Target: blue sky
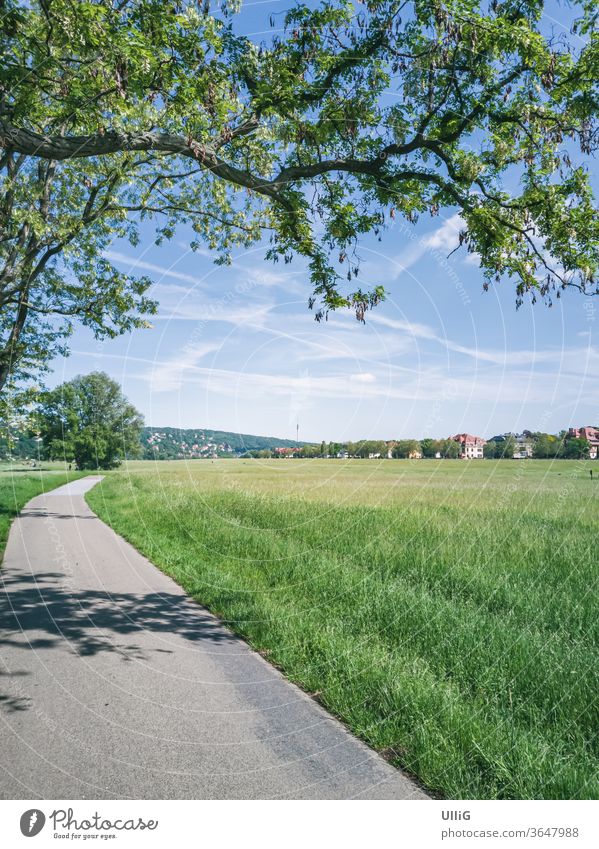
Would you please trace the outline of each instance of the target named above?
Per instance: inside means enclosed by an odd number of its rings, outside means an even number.
[[[122,383],[124,391],[153,426],[202,427],[294,438],[298,421],[302,440],[443,436],[462,431],[488,436],[508,430],[536,429],[554,432],[569,425],[599,424],[598,350],[594,335],[599,316],[599,301],[569,292],[550,309],[539,303],[516,310],[514,289],[507,281],[484,294],[476,258],[461,250],[447,258],[456,245],[461,221],[451,209],[434,218],[422,219],[415,227],[397,219],[379,242],[374,236],[362,240],[363,283],[385,283],[389,297],[360,326],[350,313],[336,313],[325,323],[317,324],[306,306],[311,284],[301,261],[283,266],[265,262],[263,246],[237,253],[230,268],[215,266],[208,252],[192,253],[187,247],[192,235],[182,226],[170,243],[155,247],[152,227],[145,228],[139,247],[115,243],[109,255],[119,269],[150,275],[156,283],[151,293],[161,304],[152,329],[136,331],[116,340],[99,343],[83,328],[72,337],[72,357],[54,361],[49,385],[100,368]],[[269,12],[287,8],[284,3],[246,3],[247,31],[267,31]]]
[[[365,282],[385,282],[389,299],[370,314],[363,326],[349,313],[334,313],[327,323],[317,324],[306,306],[311,284],[301,262],[283,266],[266,263],[262,246],[237,254],[231,267],[214,266],[210,254],[190,252],[183,227],[169,244],[154,246],[150,227],[138,248],[118,243],[108,255],[123,270],[149,274],[156,282],[151,294],[161,303],[151,329],[137,331],[116,340],[98,343],[87,330],[79,329],[71,341],[72,357],[54,362],[51,384],[100,368],[116,378],[151,426],[207,427],[293,438],[298,421],[302,440],[443,436],[466,430],[486,437],[505,430],[540,429],[552,431],[575,424],[597,423],[599,416],[597,347],[593,337],[599,304],[572,291],[548,308],[539,303],[515,309],[515,292],[507,282],[484,294],[476,259],[462,251],[447,257],[458,241],[459,218],[450,212],[412,227],[397,220],[381,241],[368,238],[361,243]]]

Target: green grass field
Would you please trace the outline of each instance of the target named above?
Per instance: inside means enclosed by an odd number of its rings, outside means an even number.
[[[33,470],[30,466],[14,464],[0,464],[0,560],[3,554],[11,522],[23,506],[31,499],[42,492],[53,489],[69,481],[82,476],[82,473],[65,471],[62,465],[56,464],[43,464],[42,468]]]
[[[89,503],[100,516],[259,650],[375,748],[416,775],[431,790],[452,798],[599,798],[599,619],[597,615],[599,464],[559,461],[224,461],[181,463],[134,463],[112,475],[88,494]]]

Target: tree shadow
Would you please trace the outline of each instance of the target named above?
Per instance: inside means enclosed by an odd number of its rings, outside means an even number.
[[[32,507],[22,509],[19,514],[22,518],[33,518],[66,519],[78,519],[97,520],[97,516],[92,513],[82,514],[70,513],[66,514],[59,512],[49,510],[45,508],[30,508]]]
[[[173,653],[158,640],[156,646],[141,645],[135,641],[135,634],[169,635],[173,633],[195,645],[235,642],[237,638],[200,606],[177,593],[159,592],[132,593],[72,588],[65,582],[65,574],[54,572],[31,574],[8,574],[3,570],[0,575],[0,654],[4,648],[42,651],[65,646],[76,655],[87,657],[106,652],[119,654],[123,662],[149,659],[149,653]],[[27,700],[5,695],[0,691],[0,706],[12,710],[23,710],[28,707]]]
[[[29,696],[12,694],[8,695],[0,692],[0,709],[10,713],[27,710],[31,705],[32,700]],[[0,677],[6,677],[15,678],[29,675],[30,673],[26,671],[21,671],[9,672],[0,670]]]

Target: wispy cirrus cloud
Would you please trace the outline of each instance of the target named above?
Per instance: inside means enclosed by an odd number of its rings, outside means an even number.
[[[475,399],[477,403],[512,403],[524,400],[528,403],[548,402],[554,398],[557,390],[563,398],[577,399],[579,389],[566,374],[547,374],[544,379],[532,380],[527,372],[516,372],[505,380],[499,380],[495,372],[473,376],[468,373],[459,373],[441,368],[430,368],[410,377],[403,374],[395,380],[392,373],[379,380],[375,374],[326,374],[278,375],[252,371],[213,368],[187,363],[185,370],[185,383],[203,389],[208,395],[217,394],[246,401],[275,402],[279,399],[291,399],[301,392],[306,405],[316,403],[319,399],[409,401],[413,402],[436,401],[443,395],[450,380],[452,398]],[[172,380],[156,384],[149,371],[145,376],[156,393],[180,388],[181,384]]]
[[[301,284],[300,278],[306,278],[306,272],[303,270],[296,270],[276,271],[265,264],[258,266],[259,265],[242,266],[238,271],[237,275],[240,281],[248,281],[251,286],[261,288],[280,288],[288,292],[297,293],[301,291],[306,291],[306,286]]]
[[[588,357],[596,357],[599,353],[598,349],[580,346],[570,346],[566,348],[559,346],[548,348],[511,350],[507,348],[503,349],[489,349],[482,347],[460,344],[439,333],[427,325],[389,317],[373,313],[369,320],[374,323],[420,340],[433,342],[453,353],[460,354],[480,362],[509,367],[521,367],[545,363],[556,363],[569,364],[572,369],[579,370],[584,368],[584,364]]]
[[[385,261],[387,268],[391,267],[393,271],[393,279],[397,280],[403,273],[416,265],[427,253],[439,251],[447,255],[458,246],[460,230],[464,228],[464,222],[459,214],[454,214],[443,222],[434,232],[417,238],[412,231],[405,231],[406,241],[405,246],[400,253],[396,254]]]
[[[147,374],[151,391],[156,392],[175,391],[180,390],[184,382],[188,377],[191,370],[195,369],[204,357],[218,350],[221,345],[217,342],[194,342],[186,345],[175,355],[165,361],[154,363]]]
[[[196,323],[212,323],[219,322],[239,327],[244,326],[250,328],[263,328],[270,312],[274,308],[274,304],[259,302],[245,306],[233,305],[213,299],[207,300],[184,298],[179,300],[162,298],[160,302],[160,312],[152,319],[156,321],[190,321]]]
[[[123,265],[129,266],[129,270],[134,273],[138,271],[149,271],[156,275],[161,279],[165,277],[189,283],[193,286],[203,285],[203,279],[190,274],[178,271],[172,266],[163,266],[152,263],[137,257],[128,255],[115,250],[108,250],[104,252],[104,256],[112,262]]]
[[[454,214],[443,222],[442,225],[431,234],[425,238],[425,244],[426,248],[435,250],[452,251],[459,243],[459,234],[465,225],[463,218],[458,214]]]

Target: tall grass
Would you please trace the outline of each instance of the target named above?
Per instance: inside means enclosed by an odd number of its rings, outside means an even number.
[[[343,720],[364,740],[418,776],[429,788],[452,798],[595,798],[599,795],[597,557],[597,512],[599,483],[590,481],[585,464],[500,463],[297,463],[246,464],[229,461],[192,466],[136,467],[109,477],[87,497],[100,515],[202,603],[209,607]]]

